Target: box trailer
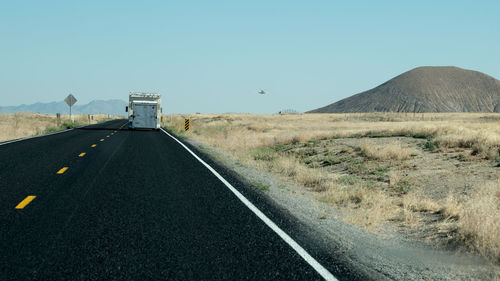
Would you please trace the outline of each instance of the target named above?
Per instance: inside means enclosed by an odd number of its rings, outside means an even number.
[[[126,110],[128,113],[129,121],[128,125],[130,129],[152,129],[159,130],[160,128],[161,114],[162,110],[161,105],[161,95],[152,93],[130,93],[129,98],[129,104]]]

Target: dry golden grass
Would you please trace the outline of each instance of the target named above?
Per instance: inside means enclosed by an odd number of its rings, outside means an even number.
[[[403,198],[403,207],[407,211],[404,215],[415,216],[415,212],[420,213],[441,213],[443,217],[438,226],[440,232],[445,234],[452,233],[451,240],[467,246],[474,250],[478,251],[484,256],[499,263],[500,253],[500,181],[482,183],[471,196],[466,196],[458,194],[450,194],[445,200],[439,201],[433,200],[421,195],[416,192],[409,194]]]
[[[376,231],[380,224],[385,222],[397,216],[398,208],[394,203],[395,199],[388,194],[380,190],[361,185],[330,184],[332,185],[325,191],[320,194],[319,200],[324,202],[333,204],[344,209],[348,209],[350,212],[345,212],[346,221],[360,225],[372,231]]]
[[[435,201],[425,197],[418,193],[414,191],[409,193],[403,198],[402,202],[404,209],[408,212],[418,212],[435,213],[443,210],[443,205]]]
[[[203,138],[212,145],[231,150],[272,145],[294,141],[306,141],[312,139],[321,139],[338,137],[363,136],[374,134],[402,135],[415,134],[434,136],[436,144],[446,148],[459,147],[471,147],[475,144],[480,145],[481,151],[500,148],[500,114],[494,113],[457,113],[425,114],[421,115],[390,113],[374,113],[370,114],[316,114],[294,115],[260,115],[238,114],[216,115],[170,115],[165,118],[164,125],[173,129],[173,131],[181,132],[184,128],[183,118],[190,118],[192,130],[186,133],[199,139]]]
[[[455,209],[459,219],[457,224],[458,236],[456,239],[462,242],[466,245],[470,245],[472,248],[477,249],[485,256],[492,258],[496,258],[498,263],[500,260],[500,219],[499,215],[500,211],[500,181],[498,182],[489,182],[482,185],[474,195],[464,200],[460,207]]]
[[[34,136],[49,132],[64,129],[61,127],[57,128],[57,120],[55,115],[31,113],[15,113],[13,114],[0,114],[0,141],[4,141],[21,138]],[[88,124],[88,115],[74,115],[75,124]],[[94,114],[94,120],[90,120],[92,124],[108,120],[108,115],[102,114]],[[70,121],[68,115],[61,115],[61,123],[68,122]]]
[[[318,199],[333,205],[345,211],[347,221],[375,230],[383,223],[390,221],[397,222],[409,227],[419,227],[423,222],[423,215],[427,213],[441,214],[442,218],[438,223],[440,231],[453,236],[454,240],[475,250],[498,263],[500,256],[499,226],[500,218],[499,203],[500,183],[486,183],[482,186],[475,186],[480,191],[471,196],[465,197],[459,194],[452,194],[445,200],[431,199],[416,191],[396,193],[378,188],[354,177],[342,178],[321,167],[310,168],[293,156],[277,152],[271,148],[284,144],[304,143],[313,140],[325,140],[337,138],[349,138],[407,136],[427,139],[428,148],[441,150],[454,149],[471,149],[476,156],[486,159],[499,159],[500,137],[500,114],[470,113],[420,114],[374,113],[371,114],[315,114],[293,115],[257,115],[241,114],[219,115],[170,115],[165,117],[163,125],[176,133],[214,147],[246,164],[296,182],[308,189],[317,192]],[[385,145],[371,147],[365,143],[360,148],[362,154],[373,161],[401,160],[410,159],[415,151],[396,142]],[[409,182],[397,169],[388,175],[389,187],[404,189]],[[184,118],[189,118],[191,122],[191,131],[184,132]]]
[[[365,142],[361,146],[361,150],[363,154],[372,159],[379,160],[402,160],[409,159],[415,152],[408,148],[404,148],[401,144],[395,143],[390,143],[383,146],[379,146],[375,147],[371,146]]]

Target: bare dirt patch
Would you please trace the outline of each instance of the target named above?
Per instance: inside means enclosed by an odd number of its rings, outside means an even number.
[[[328,189],[317,194],[321,200],[358,209],[365,197],[374,195],[379,190],[385,191],[387,197],[381,198],[385,204],[395,205],[395,209],[386,206],[385,212],[377,212],[378,220],[396,222],[406,232],[418,237],[435,240],[441,243],[456,243],[465,238],[459,227],[467,228],[472,226],[460,225],[461,205],[469,198],[476,198],[488,188],[492,192],[500,191],[500,173],[494,162],[479,159],[465,161],[461,155],[473,153],[464,149],[459,152],[431,152],[424,148],[426,140],[404,137],[393,138],[353,138],[313,141],[285,146],[279,151],[294,155],[303,163],[312,168],[320,168],[337,177],[337,184],[347,186],[354,190],[356,186],[363,186],[368,190],[377,190],[364,193],[362,189],[346,200],[335,192],[332,197]],[[498,247],[498,238],[494,232],[483,242],[494,248]],[[362,212],[351,214],[352,221],[362,222],[362,218],[368,216]],[[492,224],[490,231],[498,231],[498,222],[488,221]],[[374,225],[372,219],[363,223],[369,228]],[[498,252],[492,251],[484,255],[497,256]],[[476,204],[487,205],[487,202],[480,201]],[[372,151],[379,154],[375,158]],[[480,206],[469,206],[469,208],[476,208]]]

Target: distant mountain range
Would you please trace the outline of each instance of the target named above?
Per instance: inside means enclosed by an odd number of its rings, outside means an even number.
[[[336,113],[359,112],[478,112],[500,112],[500,81],[480,72],[453,67],[432,67],[427,66],[413,69],[398,76],[386,82],[375,88],[352,96],[321,108],[310,111],[309,113]]]
[[[114,99],[115,100],[95,100],[83,105],[79,105],[75,104],[72,108],[72,113],[77,114],[100,114],[98,113],[114,115],[125,115],[125,108],[128,104],[126,101]],[[5,113],[28,112],[50,114],[54,114],[58,113],[65,114],[69,114],[69,106],[63,101],[59,102],[43,103],[36,103],[28,105],[23,104],[18,106],[0,106],[0,113]]]

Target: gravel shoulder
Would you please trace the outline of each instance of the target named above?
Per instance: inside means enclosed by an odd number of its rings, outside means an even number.
[[[452,247],[417,238],[409,233],[401,230],[391,224],[384,225],[383,230],[376,233],[369,232],[360,227],[342,221],[342,214],[332,206],[317,200],[314,193],[292,183],[281,180],[268,173],[256,170],[243,164],[215,149],[190,139],[186,139],[190,144],[209,155],[212,159],[231,170],[251,183],[262,183],[266,188],[259,188],[257,184],[255,188],[282,208],[286,209],[301,223],[318,231],[321,237],[314,237],[323,241],[327,241],[326,245],[332,249],[342,249],[346,257],[354,265],[367,271],[380,273],[377,279],[384,280],[500,280],[498,267],[492,265],[487,261],[476,255],[459,251]],[[460,163],[453,163],[454,167],[461,169]],[[446,163],[437,161],[442,166]]]

